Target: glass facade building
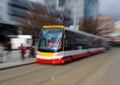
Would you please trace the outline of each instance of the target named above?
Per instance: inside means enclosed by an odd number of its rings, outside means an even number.
[[[0,23],[10,24],[11,25],[15,25],[19,23],[19,19],[21,19],[23,18],[19,15],[27,13],[27,8],[30,6],[28,1],[26,0],[1,0],[0,7],[1,11],[0,12],[1,17],[0,15]],[[15,19],[11,19],[14,17],[15,17]]]
[[[20,23],[20,21],[22,18],[21,14],[23,14],[27,13],[28,8],[27,10],[27,8],[31,5],[29,5],[29,1],[27,0],[0,0],[0,42],[3,41],[1,42],[6,42],[8,41],[10,36],[17,35],[18,33],[18,29],[16,25]]]

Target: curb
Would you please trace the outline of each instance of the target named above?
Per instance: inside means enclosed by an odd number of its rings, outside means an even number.
[[[23,63],[18,65],[17,63],[17,65],[13,65],[0,68],[0,70],[4,70],[13,68],[22,66],[26,65],[35,64],[37,62],[33,61],[35,62]]]

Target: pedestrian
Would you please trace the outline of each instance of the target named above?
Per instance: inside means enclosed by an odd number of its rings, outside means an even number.
[[[26,50],[27,50],[25,46],[24,46],[22,43],[20,47],[21,53],[21,60],[24,60],[25,58]]]
[[[4,49],[4,47],[2,43],[0,43],[0,63],[3,62]]]
[[[9,41],[7,44],[7,51],[6,55],[11,57],[12,45],[11,41],[10,43]]]
[[[35,47],[32,45],[30,48],[29,58],[30,57],[35,57],[35,52],[34,51]]]

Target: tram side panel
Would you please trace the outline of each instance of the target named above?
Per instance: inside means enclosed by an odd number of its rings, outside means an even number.
[[[68,55],[72,57],[72,60],[78,59],[82,57],[89,56],[91,55],[100,53],[105,51],[105,49],[102,44],[102,39],[97,37],[91,36],[86,35],[69,31],[66,31],[66,35],[65,35],[66,37],[64,41],[64,51],[65,55],[64,56]]]
[[[72,60],[78,59],[82,57],[89,56],[88,49],[86,43],[87,43],[86,38],[86,36],[81,34],[76,33],[71,31],[66,30],[65,32],[64,45],[64,56],[71,56]]]

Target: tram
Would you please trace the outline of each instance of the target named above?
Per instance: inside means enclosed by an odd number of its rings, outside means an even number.
[[[43,26],[41,30],[39,41],[38,49],[36,55],[36,62],[39,63],[56,64],[62,64],[68,62],[70,62],[74,60],[79,59],[83,57],[86,57],[95,54],[100,53],[105,51],[104,43],[105,45],[104,39],[98,36],[86,33],[81,31],[77,31],[69,29],[66,29],[64,26],[60,25],[46,25],[48,26]]]

